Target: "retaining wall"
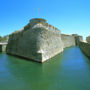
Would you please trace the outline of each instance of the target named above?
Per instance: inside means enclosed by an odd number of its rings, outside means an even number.
[[[85,42],[79,42],[79,46],[80,48],[86,56],[90,59],[90,44]]]

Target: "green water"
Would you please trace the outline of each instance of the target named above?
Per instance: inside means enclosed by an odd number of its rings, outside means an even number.
[[[90,60],[85,56],[84,56],[78,47],[73,47],[65,49],[65,50],[62,54],[58,55],[52,59],[42,64],[30,61],[27,61],[23,59],[18,58],[1,53],[0,54],[0,90],[90,90]]]

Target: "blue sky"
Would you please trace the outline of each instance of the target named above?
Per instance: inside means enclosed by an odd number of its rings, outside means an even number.
[[[0,0],[0,35],[4,36],[5,35],[9,34],[14,31],[22,28],[28,23],[30,19],[35,18],[42,18],[46,19],[48,23],[60,29],[62,33],[71,34],[76,33],[81,35],[85,37],[84,38],[89,35],[90,35],[90,0]],[[40,10],[38,13],[38,8],[40,8]]]

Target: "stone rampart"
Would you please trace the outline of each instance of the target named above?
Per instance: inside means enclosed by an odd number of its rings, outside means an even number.
[[[68,47],[75,46],[75,37],[71,35],[61,34],[61,39],[63,43],[63,47],[65,48]]]
[[[79,46],[80,48],[86,56],[90,59],[90,44],[86,42],[79,42]]]
[[[7,50],[6,50],[8,54],[14,55],[26,58],[32,60],[40,62],[43,62],[62,52],[63,50],[63,46],[61,38],[61,34],[59,30],[54,27],[49,25],[49,24],[46,23],[46,20],[42,19],[32,19],[29,24],[25,26],[22,30],[17,31],[10,35],[7,47]]]
[[[73,46],[77,45],[79,46],[79,43],[81,45],[82,37],[77,35],[77,34],[70,35],[62,34],[61,34],[60,30],[59,30],[51,25],[47,23],[45,19],[35,18],[37,19],[31,19],[29,23],[23,28],[20,30],[13,32],[9,37],[9,39],[6,51],[8,55],[9,54],[18,56],[28,59],[33,60],[39,62],[43,62],[49,59],[62,52],[64,48]],[[79,47],[81,48],[82,48],[82,46]]]

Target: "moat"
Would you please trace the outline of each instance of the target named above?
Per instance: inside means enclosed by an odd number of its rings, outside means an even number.
[[[23,58],[23,60],[19,58],[7,55],[4,53],[0,53],[0,90],[89,90],[90,88],[90,60],[81,52],[80,48],[79,48],[75,46],[75,47],[66,48],[63,53],[60,54],[56,56],[50,60],[43,63],[43,64],[30,61],[24,60]]]

